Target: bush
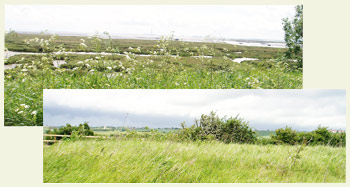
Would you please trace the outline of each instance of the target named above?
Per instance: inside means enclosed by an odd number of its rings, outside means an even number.
[[[317,129],[311,132],[297,132],[288,127],[284,129],[277,129],[276,131],[276,135],[272,135],[271,138],[273,141],[269,143],[276,144],[274,143],[281,144],[288,144],[293,145],[297,144],[314,145],[320,145],[335,146],[339,147],[347,145],[346,144],[346,133],[330,133],[327,127],[320,127],[320,125]]]
[[[314,136],[314,142],[318,145],[328,145],[330,142],[332,135],[332,133],[328,131],[327,127],[318,127],[317,129],[312,132]]]
[[[201,133],[202,136],[204,137],[209,135],[214,136],[215,139],[221,139],[223,134],[223,126],[224,120],[219,118],[216,113],[212,111],[209,115],[206,115],[202,114],[200,120],[196,120],[195,123],[195,124],[197,128],[195,128],[196,132]]]
[[[206,140],[206,136],[204,135],[203,130],[201,127],[197,127],[194,125],[193,125],[189,127],[185,127],[185,126],[183,122],[182,125],[183,129],[180,131],[179,135],[179,139],[183,141],[190,140],[194,141],[201,140]]]
[[[309,132],[298,132],[296,138],[297,142],[300,144],[314,145],[315,143],[315,141],[314,134]]]
[[[58,129],[53,129],[53,131],[49,130],[48,133],[49,134],[67,135],[71,135],[73,134],[76,136],[93,136],[94,134],[94,133],[90,128],[87,122],[82,123],[84,124],[79,124],[79,126],[73,126],[69,124],[66,124],[66,126]]]
[[[346,133],[344,132],[340,132],[342,133],[336,133],[332,134],[332,137],[330,143],[331,146],[344,147],[346,146]]]
[[[212,112],[208,115],[201,115],[200,119],[195,121],[195,125],[186,128],[183,122],[181,125],[183,128],[180,134],[184,140],[215,140],[222,141],[226,143],[254,143],[256,139],[254,131],[249,127],[248,122],[242,121],[244,120],[236,116],[235,118],[231,117],[228,119],[224,118],[220,118],[215,112]]]
[[[243,119],[237,116],[234,118],[230,118],[225,122],[227,123],[223,123],[221,141],[225,142],[226,143],[234,142],[239,143],[253,143],[255,140],[255,132],[249,127],[248,122],[243,121]]]
[[[283,129],[284,128],[280,128],[275,131],[276,133],[276,135],[272,135],[271,137],[276,143],[285,144],[289,144],[294,145],[297,141],[297,135],[296,131],[291,129],[291,128],[287,126]]]

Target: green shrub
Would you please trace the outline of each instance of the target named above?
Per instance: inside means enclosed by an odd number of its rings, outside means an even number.
[[[325,145],[329,144],[331,139],[332,133],[328,131],[327,127],[319,127],[311,133],[315,134],[314,135],[314,137],[316,144],[321,145]]]
[[[65,125],[67,126],[56,129],[50,130],[49,129],[48,134],[68,135],[73,135],[71,134],[82,136],[93,136],[94,134],[94,133],[90,128],[87,122],[82,123],[84,124],[79,124],[79,126],[73,126],[69,124],[67,124]]]
[[[195,121],[195,125],[189,127],[185,127],[184,123],[181,124],[183,128],[180,134],[184,140],[210,140],[208,141],[216,140],[221,141],[227,143],[254,143],[256,139],[254,131],[249,127],[248,122],[242,121],[244,120],[238,117],[239,116],[234,117],[230,117],[229,119],[224,118],[220,118],[215,112],[211,112],[207,115],[202,114],[200,119]]]
[[[251,143],[255,141],[255,132],[249,127],[248,122],[243,121],[243,119],[237,116],[234,118],[229,118],[222,126],[222,134],[221,141],[222,141],[226,143],[234,142],[239,143]]]
[[[333,133],[331,138],[330,143],[331,146],[344,147],[346,146],[346,133],[344,132],[340,132],[342,133]]]
[[[280,128],[275,131],[276,133],[276,135],[272,135],[271,138],[277,142],[275,143],[284,144],[289,144],[294,145],[297,141],[297,135],[296,131],[291,129],[291,128],[287,126],[284,128]]]
[[[215,112],[211,111],[209,115],[202,114],[200,119],[195,121],[196,131],[196,132],[201,133],[202,136],[204,137],[210,135],[214,136],[216,140],[217,139],[222,139],[224,119],[220,119]]]
[[[272,135],[271,138],[273,141],[269,142],[272,144],[288,144],[292,145],[296,144],[315,145],[324,145],[338,147],[345,146],[346,144],[346,133],[342,132],[342,133],[330,133],[327,127],[320,127],[320,125],[317,129],[311,132],[297,132],[288,127],[284,129],[277,129],[276,131],[276,135]]]

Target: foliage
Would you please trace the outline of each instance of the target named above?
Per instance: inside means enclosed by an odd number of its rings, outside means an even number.
[[[73,126],[69,124],[66,124],[66,126],[61,128],[56,128],[47,132],[49,134],[67,135],[85,136],[93,136],[94,134],[94,133],[90,128],[87,122],[83,122],[85,123],[79,124],[79,126]]]
[[[317,129],[311,132],[307,133],[298,133],[298,141],[300,144],[303,140],[304,141],[308,142],[308,145],[320,145],[339,146],[346,146],[346,132],[334,133],[329,132],[328,128],[319,126]]]
[[[284,18],[283,21],[283,28],[285,32],[285,41],[288,48],[286,52],[286,57],[289,59],[296,59],[298,63],[299,68],[303,67],[302,66],[303,60],[303,5],[297,5],[295,9],[296,13],[293,19]]]
[[[187,128],[182,124],[183,129],[181,135],[188,139],[195,140],[216,140],[221,141],[227,143],[254,143],[255,139],[255,132],[249,127],[248,122],[243,121],[243,119],[238,117],[231,117],[227,119],[223,118],[219,118],[219,117],[216,113],[212,111],[208,115],[202,114],[200,119],[195,121],[195,125]]]
[[[289,127],[277,129],[276,131],[276,135],[271,135],[271,140],[263,140],[258,143],[265,144],[269,144],[267,143],[276,144],[288,144],[293,145],[297,144],[316,145],[323,145],[334,146],[345,147],[346,145],[346,134],[345,132],[337,133],[333,133],[329,132],[328,128],[319,126],[317,129],[311,132],[297,132]]]
[[[276,129],[275,134],[270,137],[277,143],[282,143],[294,145],[296,142],[296,136],[297,134],[295,130],[293,130],[289,127],[285,127],[284,129],[282,128]]]

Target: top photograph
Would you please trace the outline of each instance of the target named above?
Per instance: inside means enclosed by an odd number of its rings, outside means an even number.
[[[5,126],[22,125],[42,125],[42,107],[43,89],[213,89],[303,89],[303,5],[297,5],[5,5],[5,53],[4,57],[5,119]]]
[[[188,5],[184,6],[174,5],[59,5],[33,5],[29,6],[7,5],[5,13],[5,69],[7,86],[14,83],[25,86],[24,77],[30,82],[43,82],[43,88],[94,88],[109,89],[130,88],[153,89],[225,89],[229,88],[244,89],[302,89],[303,13],[303,7],[292,5]]]

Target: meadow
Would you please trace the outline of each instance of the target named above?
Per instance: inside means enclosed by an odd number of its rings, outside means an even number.
[[[293,60],[286,59],[283,55],[286,50],[282,48],[254,47],[241,46],[222,43],[188,42],[178,41],[171,36],[163,37],[158,40],[147,40],[113,39],[106,33],[90,37],[61,36],[44,34],[39,35],[27,34],[20,34],[13,31],[5,35],[5,46],[8,53],[15,51],[20,52],[31,52],[35,54],[18,54],[5,59],[5,65],[12,65],[16,67],[5,70],[5,126],[12,126],[24,125],[29,126],[42,126],[42,89],[57,89],[61,88],[72,89],[228,89],[232,88],[243,89],[297,89],[302,88],[302,67]],[[243,58],[251,58],[239,63],[233,60]]]
[[[345,147],[315,146],[267,145],[237,144],[227,144],[215,141],[198,141],[180,142],[148,139],[121,138],[120,139],[98,140],[73,140],[61,141],[49,146],[44,144],[43,182],[48,183],[173,183],[289,183],[345,183],[345,166],[346,160]]]
[[[319,127],[311,132],[299,132],[288,127],[277,129],[273,131],[255,131],[249,126],[248,122],[239,117],[221,118],[212,111],[210,114],[201,116],[200,120],[195,120],[195,124],[187,127],[184,123],[180,124],[182,128],[167,132],[149,128],[128,129],[124,127],[125,131],[101,131],[101,128],[95,127],[90,128],[87,122],[76,126],[68,125],[60,127],[44,127],[44,183],[50,183],[269,183],[286,182],[290,183],[313,182],[321,183],[330,182],[345,182],[346,168],[346,151],[345,132],[337,133],[332,133],[325,127]],[[52,136],[65,135],[57,139]]]

